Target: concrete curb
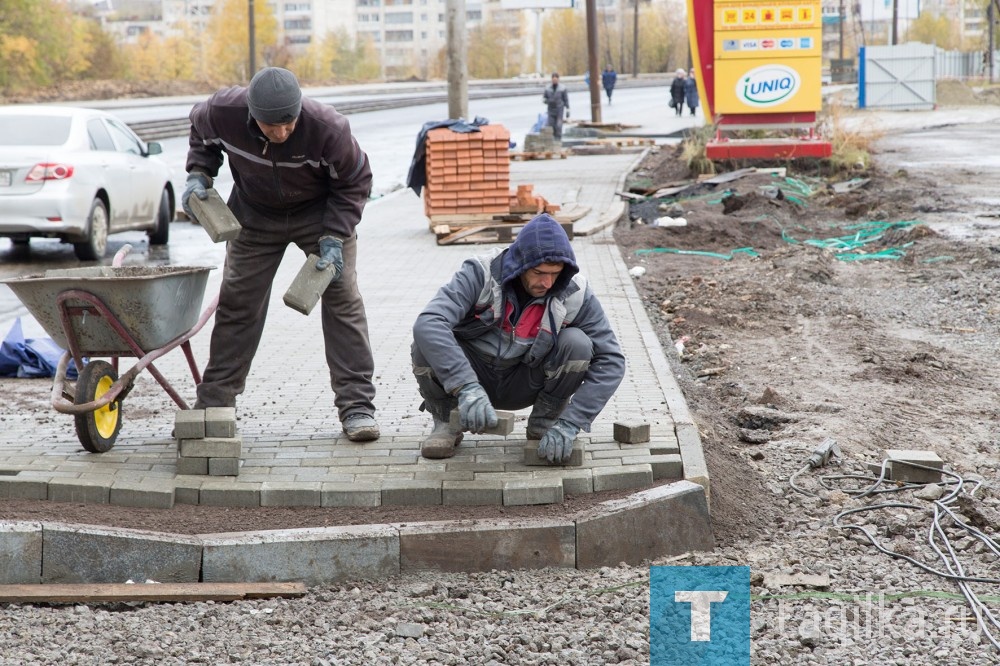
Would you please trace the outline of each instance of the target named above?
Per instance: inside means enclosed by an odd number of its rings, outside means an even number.
[[[147,531],[39,522],[0,522],[0,584],[79,583],[120,583],[127,580],[173,582],[256,582],[301,581],[313,586],[427,571],[469,572],[554,567],[582,569],[646,561],[714,547],[704,487],[687,481],[679,481],[604,502],[565,520],[471,520],[352,526],[186,536]]]

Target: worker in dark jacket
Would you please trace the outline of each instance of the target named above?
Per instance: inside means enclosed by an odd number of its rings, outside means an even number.
[[[597,297],[579,271],[572,246],[562,227],[550,216],[542,213],[525,225],[509,248],[468,259],[418,316],[413,328],[412,362],[423,405],[433,418],[433,431],[420,447],[424,458],[452,457],[465,429],[478,433],[497,424],[495,409],[532,408],[527,425],[527,438],[539,441],[539,455],[557,463],[569,459],[578,431],[586,431],[622,382],[625,358]],[[461,429],[450,427],[449,413],[458,406]]]
[[[685,84],[686,72],[682,69],[678,69],[675,73],[675,77],[671,83],[670,90],[671,100],[670,105],[675,111],[675,115],[679,116],[683,115],[685,99]]]
[[[558,73],[553,73],[551,77],[551,84],[544,89],[543,100],[547,107],[548,116],[548,125],[552,127],[554,139],[561,141],[564,115],[567,119],[570,113],[569,106],[568,92],[565,86],[560,83],[560,77]]]
[[[235,405],[236,396],[241,394],[262,334],[272,282],[287,247],[292,242],[305,253],[320,256],[315,268],[322,270],[334,265],[335,278],[322,295],[321,313],[327,363],[342,428],[351,441],[372,441],[380,436],[374,408],[373,361],[364,304],[357,285],[355,264],[357,252],[356,229],[370,193],[373,178],[368,158],[352,134],[348,120],[329,106],[303,97],[296,77],[288,70],[272,67],[256,72],[248,87],[225,88],[193,107],[186,169],[189,173],[181,204],[190,216],[189,200],[192,195],[204,199],[227,154],[234,182],[228,205],[242,225],[239,237],[229,243],[207,367],[197,390],[196,408]]]

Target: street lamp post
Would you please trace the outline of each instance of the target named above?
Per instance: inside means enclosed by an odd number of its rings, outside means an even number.
[[[249,40],[249,70],[248,79],[252,77],[256,71],[255,44],[255,28],[254,5],[254,0],[248,0],[248,18]]]

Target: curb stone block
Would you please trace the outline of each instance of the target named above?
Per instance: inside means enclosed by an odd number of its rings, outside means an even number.
[[[700,485],[687,481],[679,481],[638,492],[626,498],[608,501],[578,514],[576,518],[576,532],[577,568],[583,569],[604,566],[616,566],[622,562],[635,565],[647,560],[677,555],[692,551],[710,551],[715,547],[705,493]]]
[[[29,522],[0,522],[0,584],[6,585],[21,584],[39,584],[41,580],[43,544],[42,524]]]
[[[204,545],[202,574],[203,582],[277,582],[300,581],[310,586],[323,585],[358,579],[383,579],[400,573],[398,530],[388,525],[363,525],[241,533],[199,535]]]
[[[271,482],[262,482],[260,493],[260,506],[321,506],[321,498],[322,482],[285,483]]]
[[[376,483],[366,483],[362,482],[354,483],[322,482],[321,489],[321,506],[328,507],[354,506],[359,507],[375,507],[381,505],[382,497],[380,486]]]
[[[48,500],[55,501],[88,503],[97,504],[105,504],[109,503],[111,481],[96,481],[85,479],[51,479],[48,484]]]
[[[542,504],[557,504],[563,502],[563,483],[561,479],[555,478],[541,478],[537,479],[510,480],[503,483],[503,502],[505,506],[516,506]]]
[[[174,438],[179,441],[186,439],[200,439],[205,437],[205,411],[200,409],[191,409],[189,410],[179,410],[175,413],[174,434]]]
[[[711,500],[710,487],[710,479],[707,464],[705,460],[699,433],[697,427],[694,423],[685,423],[679,422],[675,424],[675,428],[684,470],[684,479],[701,485],[705,491],[706,501],[710,504]]]
[[[615,490],[639,488],[645,488],[651,486],[653,482],[652,467],[648,464],[641,464],[637,465],[625,465],[609,467],[601,467],[593,469],[593,480],[594,492],[599,492],[607,490]]]
[[[503,505],[503,485],[501,481],[445,480],[442,484],[442,504],[447,505],[479,506],[490,505]]]
[[[575,528],[572,522],[552,520],[534,520],[527,524],[503,521],[450,521],[419,523],[411,523],[399,527],[400,553],[400,572],[404,574],[421,570],[481,572],[493,570],[538,569],[548,567],[572,568],[575,564]]]
[[[135,530],[43,523],[42,528],[43,542],[42,583],[123,583],[128,580],[143,582],[150,579],[159,582],[199,582],[202,556],[201,542],[196,538],[181,535]]]
[[[0,477],[0,499],[21,499],[44,500],[48,499],[48,482],[44,480],[27,478],[9,477]]]
[[[109,500],[111,505],[146,508],[168,509],[173,507],[175,502],[175,489],[172,481],[159,481],[147,479],[141,482],[137,481],[117,480],[111,485]]]

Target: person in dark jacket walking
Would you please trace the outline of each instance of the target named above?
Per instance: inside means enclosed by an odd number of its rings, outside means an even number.
[[[684,69],[678,69],[675,73],[675,77],[672,82],[670,88],[671,101],[670,105],[675,111],[675,115],[680,116],[683,114],[685,95],[685,79],[686,77]]]
[[[694,69],[692,67],[685,81],[685,100],[692,116],[696,116],[696,110],[699,105],[699,96],[697,82]]]
[[[602,84],[607,96],[609,105],[611,104],[613,91],[617,80],[617,74],[610,64],[607,64],[602,74]]]
[[[549,214],[540,214],[526,224],[508,248],[468,259],[421,312],[413,326],[412,365],[425,410],[433,416],[433,431],[420,448],[425,458],[450,458],[463,437],[462,430],[480,432],[497,424],[495,409],[518,409],[532,406],[527,425],[527,439],[539,440],[539,455],[557,463],[569,459],[579,430],[588,431],[624,377],[625,360],[616,337],[595,294],[579,270],[570,241],[561,226]],[[457,405],[461,428],[451,428],[448,415]]]
[[[561,141],[564,115],[567,119],[570,113],[569,108],[568,91],[560,82],[560,77],[558,73],[553,73],[551,79],[551,85],[547,86],[543,93],[543,102],[547,105],[548,115],[548,125],[552,127],[554,139]]]
[[[371,191],[372,173],[367,156],[353,136],[347,119],[328,105],[303,97],[294,73],[271,66],[256,73],[247,88],[236,86],[221,90],[193,107],[186,168],[189,173],[182,199],[183,209],[193,218],[189,204],[191,195],[205,200],[226,154],[235,184],[227,204],[243,227],[237,239],[229,241],[207,368],[197,390],[196,408],[235,405],[237,395],[241,394],[262,335],[273,279],[288,245],[294,243],[305,253],[318,255],[317,270],[335,267],[335,277],[323,294],[321,310],[326,359],[342,429],[351,441],[371,441],[380,436],[374,408],[373,362],[365,309],[356,276],[357,228]]]

